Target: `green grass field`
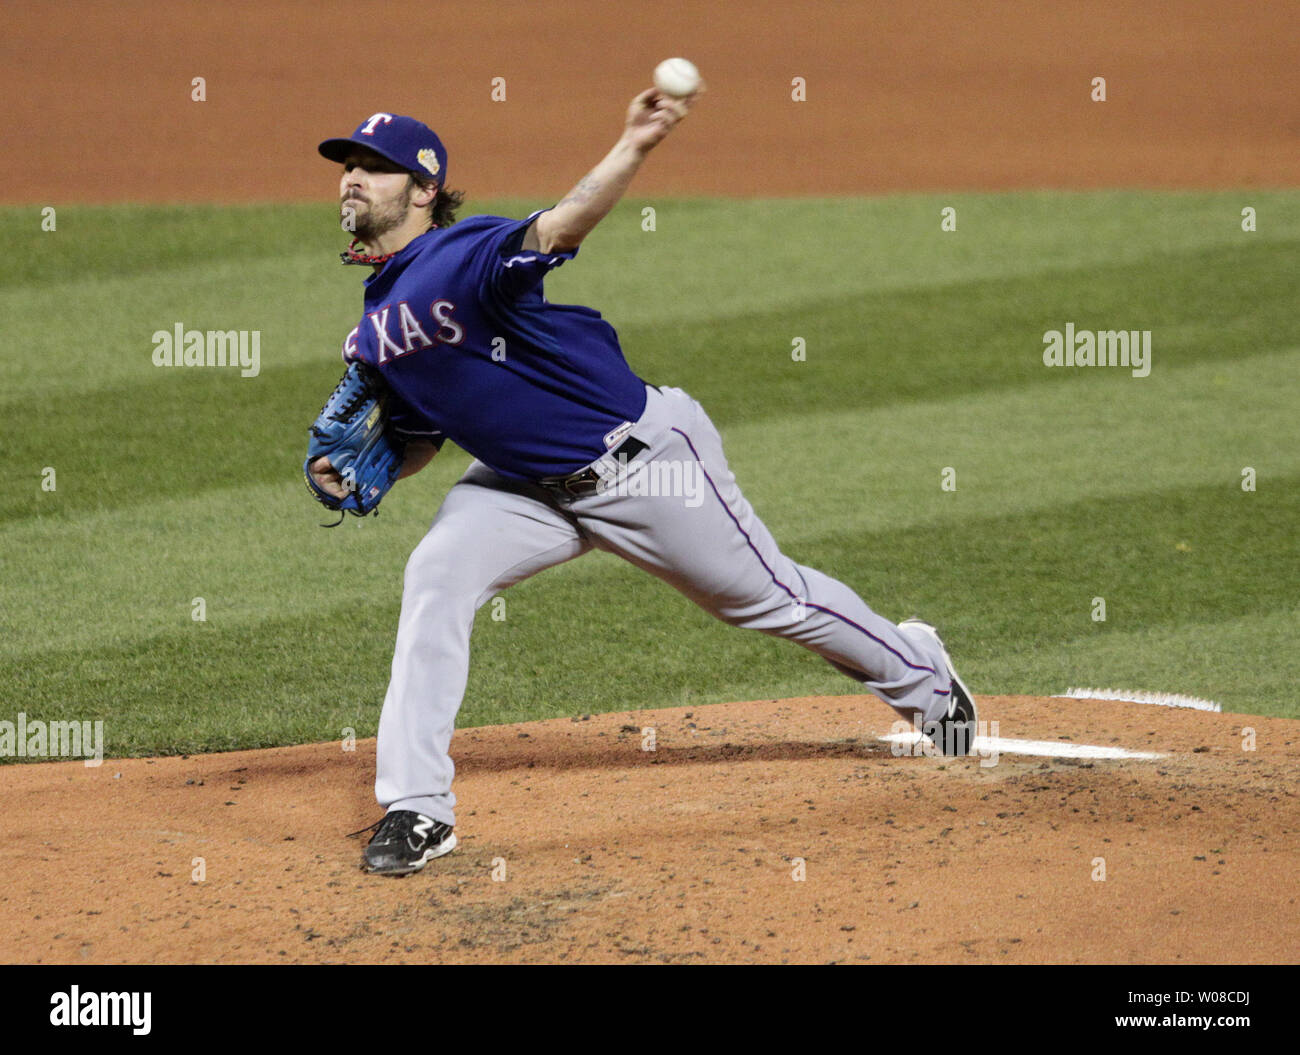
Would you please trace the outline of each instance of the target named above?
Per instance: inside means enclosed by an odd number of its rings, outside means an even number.
[[[1073,685],[1171,691],[1217,699],[1226,709],[1298,717],[1300,569],[1300,314],[1297,310],[1300,192],[1135,193],[900,196],[866,200],[656,201],[657,232],[641,231],[641,202],[625,202],[546,285],[550,300],[592,303],[617,327],[633,369],[652,382],[682,386],[701,400],[723,432],[739,483],[789,555],[844,579],[890,619],[920,613],[939,623],[967,681],[980,693],[1058,693]],[[0,210],[11,239],[0,282],[7,495],[0,509],[0,719],[103,719],[112,755],[231,749],[374,734],[387,679],[404,562],[468,457],[449,445],[427,471],[395,488],[378,517],[327,531],[300,478],[307,427],[342,370],[337,349],[360,312],[360,269],[340,267],[332,206],[60,208],[55,232],[41,231],[39,208]],[[462,726],[664,705],[860,690],[807,651],[716,623],[664,585],[598,552],[508,591],[503,622],[480,613]],[[180,323],[195,329],[261,330],[261,374],[153,366],[151,333]],[[1041,363],[1044,331],[1151,329],[1154,366],[1146,379],[1119,368],[1049,369]],[[471,202],[472,210],[518,215],[542,202]],[[956,207],[958,231],[940,232],[940,207]],[[1258,232],[1240,230],[1244,205],[1258,210]],[[956,491],[940,489],[943,468],[956,469]],[[1093,621],[1093,597],[1105,598],[1106,621]],[[1256,470],[1256,491],[1242,490],[1243,468]],[[806,341],[806,362],[791,359],[797,337]]]

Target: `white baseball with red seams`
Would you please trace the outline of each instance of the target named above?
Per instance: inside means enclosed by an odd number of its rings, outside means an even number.
[[[665,60],[656,67],[653,77],[653,82],[656,88],[668,95],[676,97],[689,96],[697,90],[701,80],[699,72],[695,65],[688,60],[678,57]]]

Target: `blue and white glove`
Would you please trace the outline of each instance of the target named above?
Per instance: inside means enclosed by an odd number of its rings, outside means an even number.
[[[382,377],[368,364],[353,361],[310,429],[308,451],[303,467],[305,480],[313,496],[329,509],[364,517],[373,511],[399,476],[405,453],[405,443],[388,432],[387,389]],[[337,486],[344,493],[338,494],[326,489],[317,478],[321,473],[321,465],[313,475],[312,464],[320,457],[328,458],[329,465],[338,476]]]

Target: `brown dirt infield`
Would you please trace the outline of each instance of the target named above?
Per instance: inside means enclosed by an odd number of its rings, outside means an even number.
[[[889,731],[893,713],[871,697],[825,697],[624,713],[461,731],[457,740],[460,849],[400,881],[367,876],[357,869],[362,840],[344,837],[379,816],[371,795],[373,740],[347,754],[338,743],[219,755],[6,767],[0,829],[5,884],[0,961],[77,963],[194,962],[1002,962],[1286,962],[1300,946],[1296,788],[1300,781],[1300,725],[1294,721],[1109,702],[990,697],[980,701],[1003,738],[1069,741],[1161,753],[1161,760],[1092,762],[1002,754],[996,764],[895,755],[877,737]],[[642,751],[642,727],[656,729],[656,751]],[[1244,726],[1256,729],[1257,751],[1242,751]],[[205,860],[205,881],[191,881],[196,856]],[[1106,880],[1093,879],[1098,857],[1105,858]],[[795,880],[796,857],[805,859],[806,879]]]

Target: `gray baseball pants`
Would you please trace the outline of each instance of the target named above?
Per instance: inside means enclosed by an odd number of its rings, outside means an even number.
[[[720,435],[699,403],[681,389],[647,386],[647,406],[629,434],[649,446],[622,467],[604,459],[600,492],[563,500],[539,485],[508,480],[477,460],[448,492],[430,528],[407,562],[392,673],[379,724],[376,793],[380,806],[419,812],[454,825],[453,763],[448,752],[468,676],[470,637],[476,611],[497,593],[537,573],[597,548],[611,552],[670,584],[714,616],[730,624],[786,638],[816,652],[843,673],[859,681],[910,722],[931,720],[946,712],[951,676],[935,644],[920,634],[915,639],[875,613],[848,586],[785,557],[738,488],[724,456]]]

